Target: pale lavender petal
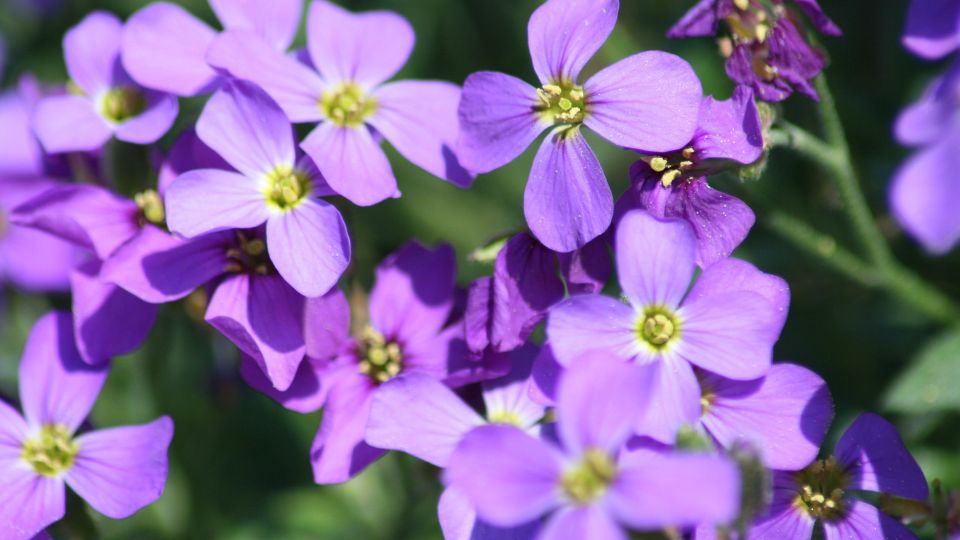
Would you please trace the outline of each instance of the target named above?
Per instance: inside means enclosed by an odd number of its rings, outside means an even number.
[[[279,105],[291,121],[297,123],[318,121],[325,118],[319,104],[325,84],[316,72],[294,59],[274,49],[267,43],[254,34],[237,30],[225,32],[215,39],[210,47],[207,58],[211,65],[227,72],[234,77],[253,82],[265,90]]]
[[[475,508],[479,517],[497,526],[513,526],[525,524],[560,504],[557,486],[562,470],[564,457],[547,443],[510,426],[484,426],[474,430],[466,436],[451,456],[444,477],[445,483],[461,492]]]
[[[351,318],[350,313],[350,307],[344,294],[338,288],[333,288],[324,296],[316,298],[310,298],[306,300],[304,336],[307,356],[319,360],[330,360],[339,354],[350,339],[349,334]]]
[[[524,212],[527,222],[535,236],[547,247],[558,252],[569,252],[582,247],[606,231],[611,222],[613,214],[613,197],[600,163],[583,136],[576,128],[569,128],[564,131],[554,132],[546,138],[536,156],[524,194]]]
[[[430,376],[418,373],[410,373],[395,378],[380,386],[374,395],[366,430],[365,440],[370,445],[377,448],[402,451],[440,467],[445,467],[454,448],[469,431],[485,423],[484,419],[466,404],[444,384]]]
[[[539,528],[539,522],[534,522],[517,527],[505,528],[495,527],[477,519],[476,513],[466,497],[455,488],[449,487],[441,494],[438,506],[438,517],[445,540],[530,540],[535,537]]]
[[[349,264],[351,257],[351,245],[348,231],[339,210],[334,206],[320,199],[307,199],[294,209],[269,218],[267,222],[267,242],[269,255],[277,270],[292,287],[305,296],[310,297],[322,296],[334,286]]]
[[[76,440],[80,450],[73,466],[64,477],[68,485],[97,511],[113,519],[125,519],[158,499],[163,493],[167,478],[168,467],[167,452],[173,433],[173,421],[168,417],[162,417],[149,424],[108,429],[84,434]]]
[[[152,328],[158,311],[157,305],[147,303],[117,286],[103,280],[99,274],[100,262],[92,261],[74,270],[70,278],[73,295],[74,331],[79,352],[84,361],[91,364],[101,363],[111,358],[131,353],[140,347]]]
[[[330,388],[338,381],[341,374],[344,370],[331,369],[329,360],[314,360],[307,358],[302,362],[290,386],[284,391],[277,390],[257,362],[245,354],[242,354],[239,371],[244,381],[254,389],[264,394],[289,410],[305,414],[317,411],[325,404]]]
[[[838,462],[842,465],[849,476],[853,488],[862,490],[878,492],[921,501],[927,501],[929,494],[927,482],[921,469],[904,444],[894,426],[879,416],[867,413],[859,416],[846,431],[837,444],[835,454]]]
[[[764,375],[772,361],[772,349],[779,336],[780,314],[773,304],[759,294],[745,291],[737,291],[717,295],[685,303],[678,315],[682,321],[682,333],[677,349],[677,354],[700,367],[729,378],[741,380],[750,380]]]
[[[478,72],[470,75],[464,83],[459,108],[460,136],[457,147],[457,155],[468,170],[480,173],[486,173],[506,165],[518,157],[549,125],[533,112],[538,102],[536,90],[524,81],[509,75],[493,72]]]
[[[313,160],[332,189],[355,204],[362,206],[369,206],[400,195],[391,166],[378,142],[366,127],[338,127],[330,121],[319,125],[301,144],[301,147]]]
[[[10,224],[5,232],[0,248],[0,281],[8,282],[17,288],[29,292],[37,293],[48,292],[65,292],[69,290],[69,271],[84,258],[84,252],[73,245],[46,233]]]
[[[388,338],[399,337],[408,343],[419,341],[435,336],[447,320],[453,306],[456,271],[455,255],[451,246],[443,244],[432,250],[416,242],[410,242],[382,262],[376,270],[376,280],[370,295],[369,306],[371,324]]]
[[[545,413],[545,406],[532,400],[530,395],[531,373],[534,361],[539,355],[539,348],[531,343],[511,352],[511,358],[513,366],[509,374],[503,377],[482,382],[483,400],[488,418],[505,417],[516,420],[518,427],[528,428],[533,426],[542,419]]]
[[[663,443],[671,444],[675,442],[677,430],[684,425],[695,425],[701,414],[701,389],[695,373],[689,363],[671,354],[644,365],[643,369],[650,371],[649,375],[654,381],[650,387],[649,404],[643,411],[637,423],[636,433],[649,436]]]
[[[165,197],[167,224],[172,232],[190,238],[221,230],[254,228],[266,222],[270,215],[265,196],[256,180],[237,173],[214,169],[201,169],[188,172],[177,178],[168,188]]]
[[[960,141],[960,129],[953,129],[937,143],[922,150],[910,158],[895,174],[889,195],[891,207],[895,216],[902,226],[928,250],[935,254],[944,254],[952,249],[960,239],[960,212],[956,211],[955,201],[960,200],[960,176],[943,173],[960,168],[960,154],[956,150]]]
[[[419,167],[436,176],[466,189],[473,183],[474,177],[459,163],[455,150],[459,130],[458,109],[461,91],[459,87],[450,83],[437,81],[400,81],[381,86],[372,94],[379,104],[376,112],[368,122],[405,157]]]
[[[63,424],[72,432],[80,426],[92,408],[108,375],[108,365],[90,366],[82,361],[75,345],[70,314],[63,312],[53,312],[44,316],[34,325],[24,349],[19,371],[20,395],[25,417],[31,428],[37,429],[46,424]]]
[[[603,506],[595,505],[575,506],[565,507],[549,518],[542,531],[537,537],[538,540],[570,540],[587,539],[612,540],[628,540],[629,536],[623,528],[615,521],[613,516]]]
[[[23,467],[19,460],[13,461],[0,461],[0,484],[4,487],[0,492],[0,537],[12,540],[29,540],[49,525],[59,520],[64,516],[66,495],[63,480],[56,478],[42,477]]]
[[[633,308],[613,298],[597,295],[581,295],[569,298],[556,306],[551,310],[546,329],[547,337],[557,361],[564,366],[570,365],[580,356],[589,351],[599,349],[607,351],[625,360],[633,359],[638,354],[638,341],[636,331],[638,315]]]
[[[15,461],[19,459],[22,453],[22,447],[23,441],[27,439],[29,435],[29,427],[24,419],[18,411],[1,399],[0,400],[0,463],[7,461]]]
[[[33,116],[33,124],[34,132],[46,151],[52,154],[79,151],[92,151],[101,148],[112,136],[113,131],[109,124],[98,114],[92,101],[84,97],[69,95],[45,97],[38,103]]]
[[[216,35],[214,30],[188,12],[183,7],[167,2],[157,2],[148,5],[131,16],[123,30],[122,58],[124,67],[131,77],[143,86],[183,96],[191,96],[204,92],[216,79],[216,73],[205,61],[206,52]]]
[[[690,284],[695,268],[696,241],[692,230],[686,222],[678,220],[663,221],[639,210],[627,213],[621,220],[616,230],[616,258],[619,281],[622,289],[633,305],[639,308],[646,306],[664,306],[672,309],[679,305]]]
[[[206,321],[230,339],[239,348],[254,359],[278,390],[286,390],[291,384],[305,353],[303,331],[304,299],[278,276],[253,276],[242,274],[231,277],[219,285],[211,298],[205,317]]]
[[[138,115],[116,126],[116,138],[122,141],[143,145],[152,144],[161,138],[173,125],[179,112],[179,106],[177,98],[171,94],[166,94],[155,92],[147,92],[145,97],[147,104],[146,109]]]
[[[197,122],[197,133],[200,139],[242,174],[257,180],[273,171],[279,166],[293,167],[295,163],[295,147],[292,126],[277,103],[266,93],[254,84],[243,81],[234,81],[227,84],[210,98]]]
[[[745,86],[737,86],[729,100],[718,101],[711,97],[704,98],[700,108],[697,128],[693,143],[697,159],[701,160],[718,159],[733,160],[743,164],[751,164],[760,158],[764,149],[764,144],[761,121],[752,90]]]
[[[619,0],[547,0],[531,15],[528,25],[528,43],[530,53],[537,76],[542,83],[563,83],[576,82],[581,70],[600,48],[609,36],[615,26],[619,10]]]
[[[396,13],[388,11],[374,11],[354,14],[326,0],[313,0],[308,13],[308,48],[312,62],[327,81],[334,83],[353,82],[369,89],[391,78],[405,64],[413,49],[415,38],[414,30],[408,21]]]
[[[12,91],[0,94],[0,121],[5,127],[5,131],[9,136],[5,138],[5,144],[0,147],[0,169],[4,174],[27,175],[43,175],[45,166],[43,152],[33,132],[31,113],[34,106],[24,91]]]
[[[299,25],[303,4],[302,0],[274,0],[267,2],[260,0],[210,0],[210,5],[225,28],[229,30],[236,29],[250,31],[262,37],[276,49],[280,51],[285,51],[290,47],[296,35]]]
[[[927,59],[938,59],[954,51],[960,44],[960,4],[953,0],[911,0],[907,17],[905,34],[902,39],[904,45],[917,55]]]
[[[700,82],[690,65],[684,60],[672,54],[656,51],[648,51],[631,56],[604,69],[592,77],[584,86],[589,106],[585,121],[587,126],[616,145],[653,152],[665,152],[678,149],[690,142],[694,135],[703,94]]]
[[[225,272],[225,268],[233,261],[227,257],[227,250],[232,246],[233,233],[216,233],[199,237],[192,240],[185,240],[167,233],[149,224],[136,236],[116,251],[103,265],[100,274],[104,281],[115,284],[146,302],[155,303],[164,303],[181,299]]]
[[[595,351],[581,356],[568,366],[559,384],[557,409],[559,434],[566,450],[576,455],[589,449],[602,449],[612,454],[617,451],[632,434],[638,418],[650,405],[653,385],[661,382],[654,379],[650,371],[604,351]]]
[[[815,459],[833,416],[833,404],[825,382],[815,373],[801,366],[790,364],[777,364],[772,366],[764,378],[754,381],[735,381],[708,374],[701,378],[702,392],[707,396],[709,404],[703,412],[701,423],[715,440],[727,449],[739,441],[753,444],[768,467],[781,470],[801,470]]]
[[[666,526],[687,527],[699,524],[725,524],[731,522],[738,515],[740,499],[740,473],[735,463],[727,457],[692,454],[662,454],[656,456],[650,455],[645,461],[633,463],[619,472],[610,492],[610,505],[619,520],[635,528],[645,530],[658,529]],[[691,493],[690,486],[696,486],[695,492]]]
[[[113,85],[116,66],[119,59],[122,25],[121,21],[113,14],[103,11],[98,11],[88,14],[84,19],[65,34],[63,42],[64,55],[67,69],[71,79],[89,96],[94,96]]]
[[[342,483],[358,474],[371,463],[381,457],[385,452],[370,446],[364,442],[364,436],[374,393],[376,389],[370,378],[356,371],[342,379],[330,392],[321,425],[311,447],[311,460],[313,467],[314,480],[319,484]]]
[[[880,540],[917,540],[917,535],[901,523],[883,513],[875,507],[862,501],[850,500],[843,518],[837,521],[824,521],[823,524],[825,540]]]

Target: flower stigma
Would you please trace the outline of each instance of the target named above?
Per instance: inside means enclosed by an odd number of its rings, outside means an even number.
[[[681,327],[681,321],[674,312],[662,306],[648,306],[637,320],[636,325],[636,331],[637,339],[655,352],[661,352],[674,344],[679,338]]]
[[[42,427],[39,433],[34,437],[26,440],[23,444],[21,457],[38,475],[49,477],[58,477],[67,471],[74,465],[79,449],[79,445],[71,436],[69,429],[64,424],[47,424]]]
[[[312,190],[312,186],[308,174],[304,172],[285,165],[276,167],[272,172],[267,174],[265,183],[264,194],[270,206],[281,211],[289,211],[300,205],[309,195]]]
[[[362,332],[358,345],[358,351],[360,360],[359,367],[360,372],[370,377],[375,383],[380,384],[386,382],[399,374],[403,367],[403,358],[400,346],[397,342],[386,340],[382,333],[367,324]]]
[[[378,105],[375,99],[366,95],[363,89],[355,83],[342,83],[329,90],[324,91],[320,99],[320,107],[327,119],[338,126],[356,128],[362,126],[366,120],[376,112]]]
[[[580,505],[585,505],[595,501],[603,495],[615,478],[617,473],[615,464],[607,452],[597,449],[588,449],[584,453],[580,462],[563,473],[560,482],[564,494],[574,503]]]
[[[142,224],[150,223],[156,225],[162,225],[165,221],[165,210],[163,202],[158,193],[154,190],[148,190],[134,195],[134,201],[138,208],[140,213],[140,220]]]
[[[224,268],[224,272],[235,273],[247,273],[265,276],[273,273],[273,268],[268,256],[266,244],[263,239],[256,237],[251,237],[241,231],[237,231],[237,245],[226,250],[226,255],[229,261]]]
[[[695,166],[694,158],[696,151],[691,145],[674,155],[654,156],[646,160],[651,169],[657,173],[661,173],[660,182],[664,188],[668,188],[676,181],[685,175],[689,177],[689,173]]]
[[[838,464],[835,458],[831,456],[824,460],[818,460],[796,475],[796,481],[799,489],[799,493],[794,500],[794,506],[816,519],[822,519],[828,521],[834,521],[843,517],[845,511],[843,498],[845,489],[849,483],[848,475]]]
[[[108,90],[102,95],[100,107],[102,115],[111,122],[117,123],[121,123],[142,113],[146,108],[147,103],[143,93],[136,89],[131,87],[116,87]]]
[[[543,119],[555,125],[579,125],[584,121],[586,114],[586,96],[582,87],[571,83],[549,83],[537,89],[537,102],[535,109]]]

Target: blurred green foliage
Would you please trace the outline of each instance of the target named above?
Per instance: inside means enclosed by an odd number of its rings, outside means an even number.
[[[166,305],[148,343],[140,352],[118,360],[91,420],[103,426],[142,422],[169,413],[176,423],[167,493],[159,502],[122,523],[91,515],[98,534],[105,538],[261,538],[402,539],[439,538],[434,506],[440,489],[433,468],[401,456],[389,456],[348,485],[325,487],[312,485],[308,448],[321,416],[290,413],[245,386],[236,373],[236,350],[216,333],[188,318],[182,305]],[[834,274],[764,228],[764,208],[781,208],[836,236],[841,244],[855,246],[835,191],[818,167],[778,150],[760,180],[742,184],[734,178],[719,179],[716,186],[741,196],[756,208],[760,222],[737,254],[790,281],[794,304],[776,358],[806,364],[826,377],[838,408],[833,439],[857,413],[872,409],[895,419],[931,479],[940,476],[949,486],[960,487],[960,389],[960,339],[955,332],[926,345],[944,329],[877,290],[864,289]],[[909,56],[899,44],[907,1],[822,0],[823,7],[845,31],[844,38],[822,40],[833,61],[827,73],[843,117],[865,191],[898,256],[936,286],[960,299],[960,256],[929,258],[901,233],[889,215],[885,195],[891,173],[908,152],[892,142],[891,126],[896,114],[944,65],[925,64]],[[523,227],[522,194],[533,151],[503,169],[479,178],[474,188],[465,192],[428,176],[389,150],[404,196],[370,208],[344,208],[354,242],[354,264],[347,279],[369,287],[376,262],[408,239],[451,242],[459,253],[461,284],[490,270],[487,266],[467,261],[466,254],[499,235]],[[399,78],[436,78],[461,82],[469,73],[482,69],[500,70],[531,80],[533,76],[526,47],[526,21],[538,0],[340,0],[352,10],[392,9],[409,18],[417,31],[417,48]],[[148,0],[64,0],[44,14],[23,7],[40,4],[32,0],[0,0],[0,28],[10,53],[5,80],[8,84],[27,71],[52,84],[65,78],[60,42],[64,31],[94,9],[108,9],[125,18]],[[618,28],[587,71],[643,49],[664,49],[691,61],[708,92],[725,99],[731,88],[712,40],[667,41],[663,33],[694,1],[624,0]],[[0,393],[15,397],[17,362],[28,328],[50,306],[69,308],[68,297],[29,297],[7,290],[0,332]],[[632,155],[600,141],[594,145],[617,194],[625,188]],[[110,150],[123,153],[114,175],[142,183],[149,176],[145,151],[117,146]],[[796,96],[783,105],[781,115],[815,131],[815,105]],[[66,537],[84,537],[83,519],[76,512],[53,532]],[[177,1],[212,24],[216,22],[205,0]],[[198,103],[189,103],[181,121],[190,123],[199,111]]]

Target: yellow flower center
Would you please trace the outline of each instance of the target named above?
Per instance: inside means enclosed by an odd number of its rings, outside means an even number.
[[[71,434],[67,427],[61,424],[49,424],[42,427],[40,431],[36,436],[25,441],[23,445],[21,457],[39,475],[49,477],[57,477],[69,470],[73,465],[79,450],[79,444],[71,438]]]
[[[574,504],[585,505],[595,501],[603,495],[615,478],[617,473],[615,464],[607,452],[597,449],[588,449],[584,454],[580,462],[563,473],[560,480],[562,491]]]
[[[494,424],[509,425],[521,428],[525,428],[521,419],[515,412],[504,409],[497,409],[499,410],[488,411],[487,416],[488,421]]]
[[[655,352],[662,352],[678,341],[681,329],[681,322],[677,315],[668,308],[660,306],[651,306],[646,308],[641,316],[637,319],[636,328],[637,339]]]
[[[312,187],[309,176],[305,172],[286,166],[279,166],[267,175],[264,192],[268,205],[281,211],[289,211],[300,205],[311,193]]]
[[[139,90],[129,87],[116,87],[106,91],[101,99],[101,112],[104,117],[115,123],[121,123],[142,113],[146,108],[147,103],[145,97]]]
[[[675,155],[656,156],[646,159],[647,163],[654,172],[661,173],[661,177],[660,181],[664,188],[670,187],[674,182],[683,177],[694,167],[695,163],[693,160],[696,150],[692,147],[687,147]]]
[[[828,521],[836,521],[844,516],[844,491],[849,483],[849,478],[845,471],[839,466],[835,458],[831,456],[824,460],[818,460],[796,475],[796,480],[798,487],[798,494],[794,500],[794,506],[816,519],[822,519]]]
[[[587,110],[586,96],[582,87],[571,83],[551,83],[543,86],[537,90],[538,104],[534,107],[544,120],[555,125],[579,125],[584,121]]]
[[[386,382],[396,376],[403,370],[403,360],[402,351],[398,343],[386,340],[383,334],[368,325],[363,329],[359,342],[359,351],[360,358],[359,371],[369,377],[378,384]]]
[[[361,87],[353,83],[342,83],[329,90],[324,91],[320,100],[320,108],[328,120],[341,127],[360,127],[372,115],[376,112],[378,105],[376,100],[370,96],[366,95]]]
[[[150,223],[156,225],[162,225],[165,221],[165,210],[163,202],[158,193],[153,190],[148,190],[134,195],[134,200],[140,212],[141,222]]]

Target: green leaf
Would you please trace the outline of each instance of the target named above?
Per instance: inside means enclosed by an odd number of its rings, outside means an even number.
[[[960,410],[960,394],[957,390],[957,382],[960,378],[960,330],[955,329],[932,340],[912,362],[909,368],[899,376],[888,392],[883,402],[887,409],[908,413],[927,413],[935,411]]]

